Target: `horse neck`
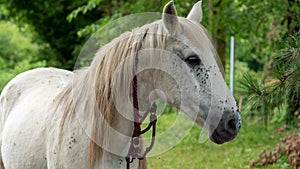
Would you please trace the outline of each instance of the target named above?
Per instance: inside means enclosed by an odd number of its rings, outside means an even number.
[[[110,134],[111,139],[109,139],[111,142],[110,147],[116,148],[117,151],[122,150],[126,150],[122,152],[122,155],[126,155],[127,151],[125,151],[129,149],[130,140],[133,133],[134,127],[134,114],[133,101],[132,90],[131,90],[129,98],[130,99],[123,102],[128,102],[128,107],[124,115],[124,110],[116,108],[114,113],[113,111],[114,117],[111,126],[114,130],[110,130]],[[150,83],[144,79],[139,77],[137,83],[137,89],[139,110],[139,114],[142,115],[150,108],[149,95],[149,93],[151,93],[153,87],[151,83]]]
[[[128,99],[130,99],[123,102],[128,102],[127,109],[125,113],[123,112],[122,108],[116,108],[114,113],[113,113],[115,117],[114,118],[111,125],[116,131],[118,131],[124,135],[131,137],[133,132],[134,120],[133,121],[134,116],[133,95],[132,87],[131,85],[131,90],[129,94],[130,94],[128,98]],[[156,100],[158,98],[157,95],[152,94],[153,89],[153,84],[148,82],[148,81],[140,77],[139,77],[137,81],[137,97],[139,109],[139,114],[143,115],[150,107],[152,103],[152,101]]]

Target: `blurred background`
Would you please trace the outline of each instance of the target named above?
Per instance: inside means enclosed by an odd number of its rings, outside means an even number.
[[[208,141],[203,143],[199,142],[200,127],[194,126],[184,140],[171,150],[161,155],[148,159],[150,169],[172,169],[176,168],[187,169],[208,169],[263,168],[300,168],[300,136],[299,132],[300,84],[300,0],[203,0],[203,11],[204,15],[202,23],[210,33],[226,72],[226,81],[229,81],[229,69],[230,37],[235,37],[235,53],[234,94],[242,113],[243,125],[239,135],[234,141],[221,145],[216,145]],[[160,12],[168,0],[138,1],[132,0],[15,0],[0,0],[0,92],[9,80],[19,73],[32,68],[45,66],[56,67],[72,70],[77,57],[84,43],[94,32],[108,23],[123,16],[143,12]],[[167,107],[164,114],[158,124],[158,132],[162,132],[175,121],[178,114],[172,107]],[[174,0],[179,16],[186,16],[196,1],[192,0]]]

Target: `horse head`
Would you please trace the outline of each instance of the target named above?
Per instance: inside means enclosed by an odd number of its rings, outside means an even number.
[[[200,1],[194,5],[187,18],[181,18],[177,17],[177,13],[173,3],[171,0],[164,8],[162,19],[163,25],[167,29],[169,36],[166,44],[166,48],[172,56],[170,58],[175,56],[182,62],[172,65],[177,68],[173,69],[183,71],[178,74],[177,86],[179,81],[181,91],[180,92],[181,97],[178,97],[178,89],[173,88],[172,92],[173,96],[171,102],[174,105],[179,108],[195,121],[199,125],[204,127],[208,130],[210,138],[213,142],[220,144],[233,139],[237,134],[241,126],[241,120],[240,113],[233,95],[229,91],[222,73],[222,66],[220,63],[217,53],[214,48],[206,31],[199,23],[202,19],[201,1]],[[185,71],[185,75],[181,74]]]
[[[147,95],[153,99],[160,99],[176,107],[183,112],[200,126],[204,127],[209,132],[209,136],[212,141],[219,144],[229,141],[235,138],[241,126],[241,116],[235,100],[233,96],[229,91],[225,81],[222,66],[216,51],[205,28],[200,24],[202,17],[201,1],[194,5],[187,18],[178,17],[172,0],[164,8],[161,20],[151,23],[157,25],[156,27],[162,26],[156,33],[160,32],[165,38],[161,40],[163,44],[160,48],[155,42],[156,45],[145,45],[147,42],[137,45],[140,49],[137,53],[137,72],[142,90],[141,93],[145,93],[140,99],[144,99]],[[144,38],[151,35],[148,25],[148,34],[143,37]],[[159,38],[152,38],[152,40],[159,41]],[[149,46],[144,49],[143,46]]]

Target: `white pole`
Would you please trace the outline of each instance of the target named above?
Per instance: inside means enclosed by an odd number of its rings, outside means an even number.
[[[230,88],[232,95],[234,92],[234,38],[235,37],[231,36],[230,41]]]

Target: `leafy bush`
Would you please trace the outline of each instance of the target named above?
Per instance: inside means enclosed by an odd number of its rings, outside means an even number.
[[[37,44],[33,44],[30,40],[29,35],[29,31],[22,31],[17,28],[14,24],[7,22],[0,22],[0,80],[0,92],[8,81],[18,74],[26,70],[31,69],[37,67],[45,66],[45,61],[37,61],[37,58],[40,53],[39,51],[39,47]],[[27,28],[22,28],[25,29]]]

